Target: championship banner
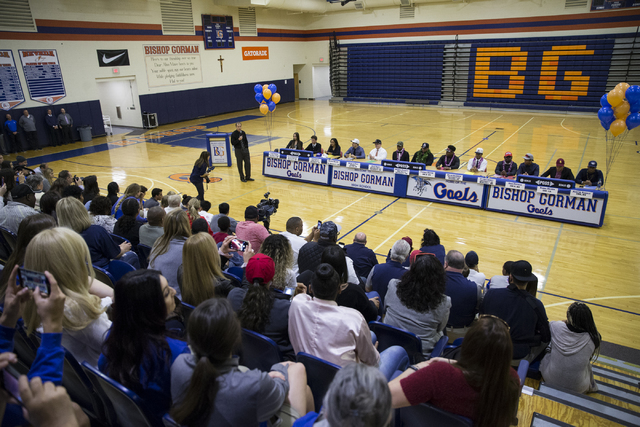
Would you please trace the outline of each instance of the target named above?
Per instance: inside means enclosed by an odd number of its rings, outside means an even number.
[[[325,163],[318,163],[303,160],[299,161],[288,158],[280,158],[280,155],[276,153],[270,153],[270,156],[264,157],[264,161],[263,174],[265,175],[305,181],[327,185],[329,176],[329,166]]]
[[[120,50],[97,50],[98,61],[99,63],[99,67],[128,66],[130,65],[130,63],[127,48]]]
[[[372,171],[356,168],[340,166],[333,166],[332,181],[332,186],[336,186],[383,193],[394,194],[394,185],[396,177],[394,172],[378,171],[372,172]],[[348,166],[351,162],[347,162]],[[358,164],[356,161],[352,163]]]
[[[437,178],[432,178],[428,179],[417,175],[411,175],[408,181],[407,190],[407,196],[438,202],[449,203],[477,208],[481,208],[482,204],[485,186],[476,182],[460,180],[456,181]],[[459,175],[461,179],[463,175]]]
[[[179,85],[198,83],[202,83],[202,69],[199,49],[199,45],[145,45],[143,47],[149,87],[155,87]]]
[[[13,55],[12,50],[0,50],[0,108],[6,111],[8,111],[25,101],[15,62]]]
[[[48,50],[18,50],[22,65],[31,100],[51,105],[63,98],[66,97],[66,93],[56,49]]]

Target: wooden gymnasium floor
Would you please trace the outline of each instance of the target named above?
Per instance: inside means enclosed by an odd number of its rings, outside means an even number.
[[[280,200],[280,208],[272,220],[272,230],[284,230],[287,219],[292,216],[303,217],[306,233],[317,220],[332,220],[342,226],[341,239],[349,244],[356,232],[366,232],[369,246],[377,253],[381,263],[394,241],[408,235],[413,239],[415,248],[419,247],[423,229],[429,227],[436,230],[447,250],[456,249],[464,253],[473,249],[479,254],[480,270],[490,277],[501,272],[501,265],[508,260],[527,259],[539,278],[540,295],[551,321],[564,319],[567,307],[574,299],[589,302],[604,341],[640,349],[640,191],[640,176],[633,170],[640,157],[636,141],[640,135],[638,129],[629,135],[606,186],[610,194],[604,226],[599,229],[433,203],[266,178],[261,175],[262,151],[269,149],[269,132],[266,121],[256,109],[165,126],[146,133],[146,138],[117,135],[95,139],[91,142],[46,149],[29,164],[49,161],[56,173],[65,168],[81,177],[95,173],[105,194],[108,182],[117,180],[122,191],[130,182],[195,195],[195,188],[185,180],[201,150],[205,149],[204,130],[156,138],[159,132],[203,124],[207,131],[232,132],[235,121],[240,118],[252,144],[251,148],[254,182],[240,183],[235,163],[230,167],[217,167],[211,175],[221,179],[209,185],[206,196],[217,213],[217,203],[230,202],[232,217],[242,219],[245,206],[259,202],[265,192]],[[606,160],[604,132],[595,115],[571,115],[384,105],[330,103],[326,101],[302,101],[277,106],[270,132],[272,148],[285,146],[296,130],[305,142],[315,132],[324,148],[331,137],[336,137],[346,152],[351,138],[358,138],[367,154],[378,137],[391,155],[397,141],[402,140],[409,152],[414,153],[422,142],[429,142],[434,153],[442,153],[448,144],[454,144],[464,163],[479,146],[483,148],[491,170],[507,151],[513,151],[515,162],[520,163],[525,153],[532,153],[543,172],[561,156],[575,174],[594,158],[603,170]]]

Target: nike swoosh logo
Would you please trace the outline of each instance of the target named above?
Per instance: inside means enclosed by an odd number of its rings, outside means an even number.
[[[107,64],[124,55],[125,55],[126,52],[125,52],[111,58],[107,58],[105,54],[103,54],[103,59],[102,57],[103,63]]]

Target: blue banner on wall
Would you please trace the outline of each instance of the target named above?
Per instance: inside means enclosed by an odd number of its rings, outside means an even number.
[[[0,108],[7,111],[24,102],[24,96],[14,58],[11,50],[0,50]]]
[[[57,51],[54,49],[47,50],[18,50],[21,61],[31,100],[51,105],[65,97],[66,93],[61,70],[57,55]]]

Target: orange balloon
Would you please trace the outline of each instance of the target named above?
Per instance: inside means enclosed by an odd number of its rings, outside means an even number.
[[[617,119],[610,126],[610,130],[614,137],[616,137],[622,133],[626,130],[626,124],[624,120]]]
[[[622,103],[624,99],[624,93],[621,91],[617,91],[619,90],[615,89],[611,91],[610,91],[607,96],[607,100],[611,106],[611,107],[615,108],[616,107]]]
[[[621,90],[623,94],[627,91],[626,90],[631,86],[629,84],[625,82],[621,82],[615,86],[615,90]]]
[[[267,105],[265,104],[261,104],[259,108],[260,112],[265,115],[269,112],[269,109]]]
[[[272,94],[270,90],[268,89],[263,89],[263,91],[262,93],[264,98],[268,100],[269,99],[271,98]]]
[[[630,103],[625,100],[619,105],[614,109],[614,114],[617,119],[625,120],[629,112],[630,108]]]
[[[279,93],[275,93],[273,94],[272,95],[272,101],[276,104],[280,103],[281,97]]]
[[[263,91],[268,89],[268,84],[264,84],[263,87]]]

